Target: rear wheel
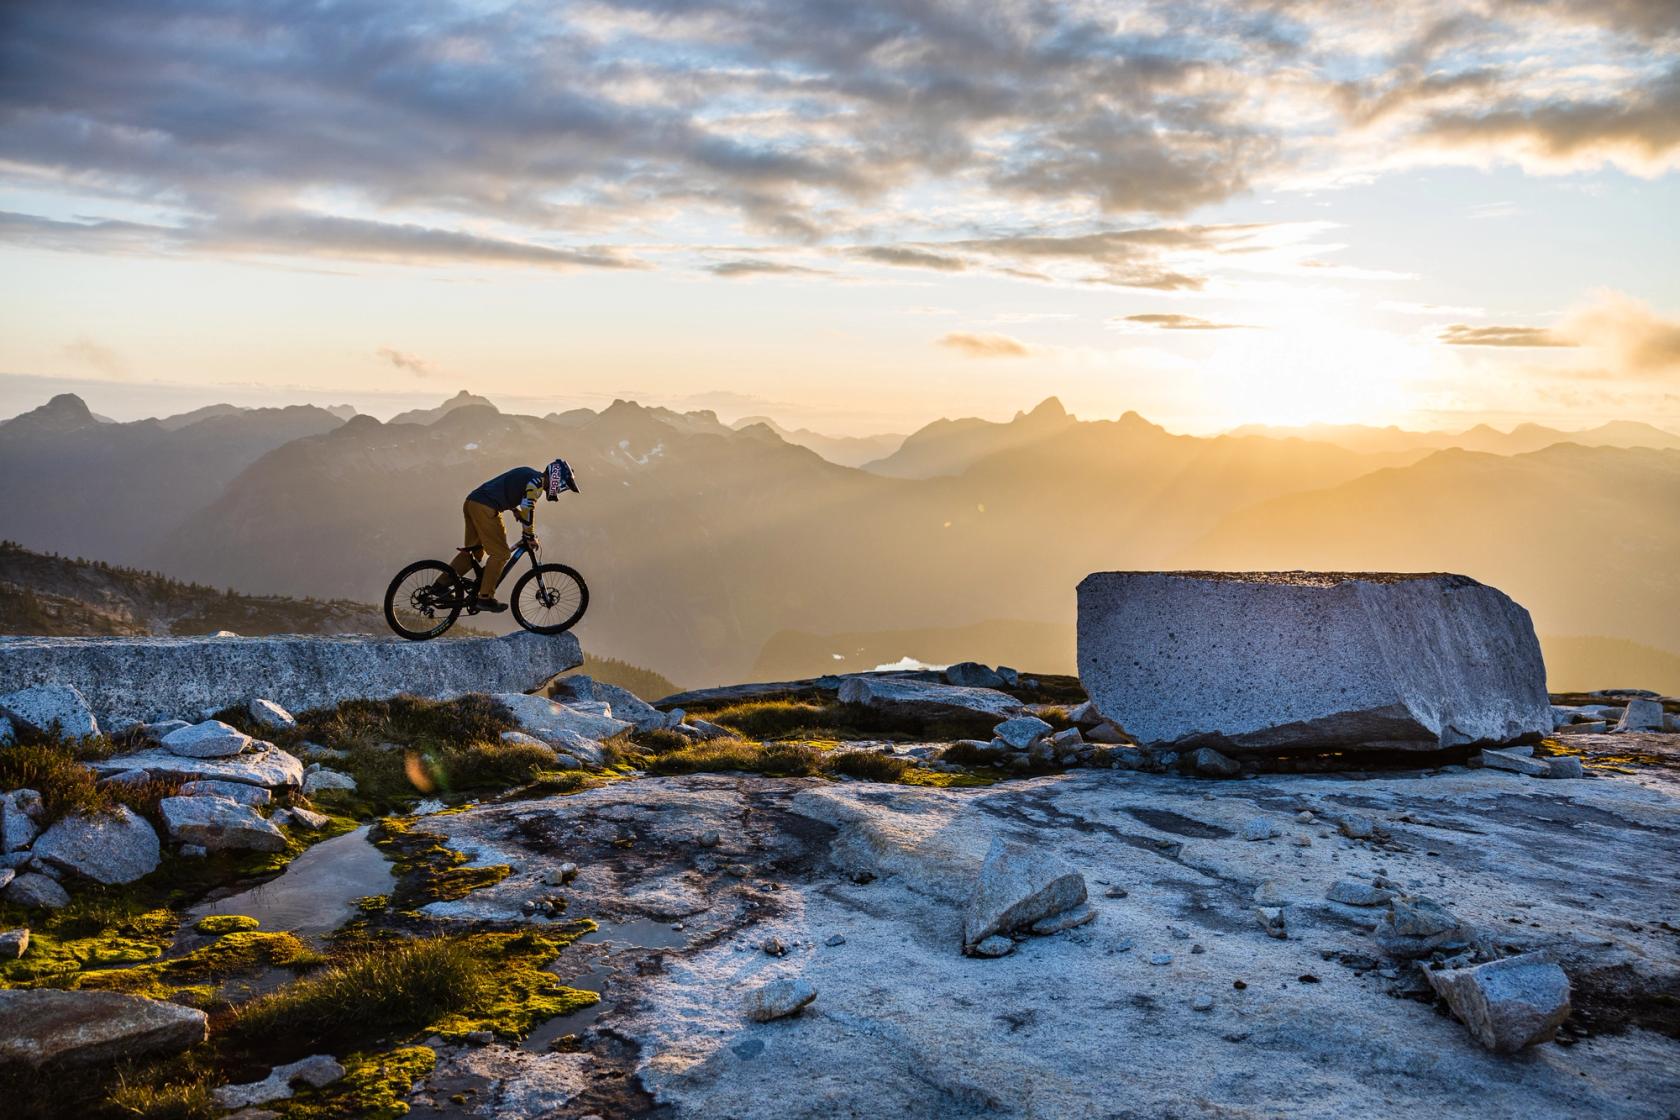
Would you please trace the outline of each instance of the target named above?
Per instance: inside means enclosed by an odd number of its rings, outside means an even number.
[[[450,628],[461,612],[466,593],[465,583],[449,565],[437,560],[422,560],[405,567],[391,582],[384,599],[385,616],[393,631],[405,639],[418,641],[436,637]]]
[[[566,632],[581,619],[587,609],[589,598],[588,588],[580,573],[566,565],[545,563],[535,567],[519,579],[510,598],[513,614],[521,626],[536,633],[556,634]]]

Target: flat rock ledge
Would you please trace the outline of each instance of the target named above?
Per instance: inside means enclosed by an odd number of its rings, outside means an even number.
[[[1465,576],[1442,574],[1281,572],[1102,572],[1085,577],[1078,589],[1078,657],[1081,680],[1099,711],[1144,744],[1169,744],[1253,753],[1301,749],[1431,750],[1535,740],[1553,730],[1542,657],[1528,612],[1504,594]]]
[[[583,662],[579,643],[573,634],[544,635],[522,632],[494,639],[465,638],[415,642],[392,638],[290,636],[241,638],[16,638],[0,640],[0,694],[39,685],[69,685],[81,692],[102,728],[113,729],[132,722],[196,716],[261,697],[296,712],[358,698],[382,698],[405,692],[441,700],[468,692],[530,692]]]

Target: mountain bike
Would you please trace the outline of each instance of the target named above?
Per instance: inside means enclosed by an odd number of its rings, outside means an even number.
[[[406,639],[417,641],[438,637],[450,628],[464,610],[469,616],[479,613],[478,598],[484,574],[477,547],[461,547],[456,552],[465,553],[473,571],[470,576],[459,575],[449,563],[433,559],[417,561],[402,569],[391,582],[384,599],[384,616],[394,632]],[[589,602],[589,591],[582,575],[564,563],[538,563],[538,540],[525,538],[511,553],[497,584],[503,583],[521,560],[528,559],[531,567],[516,580],[510,599],[513,616],[523,628],[541,634],[562,634],[582,619]]]

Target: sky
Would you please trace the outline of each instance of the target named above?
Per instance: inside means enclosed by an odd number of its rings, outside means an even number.
[[[632,399],[852,434],[910,430],[939,415],[1007,416],[1052,394],[1084,418],[1137,411],[1177,431],[1208,432],[1248,423],[1367,423],[1436,428],[1639,419],[1680,430],[1680,5],[1673,0],[1244,0],[1143,3],[899,0],[593,0],[581,3],[18,0],[0,6],[0,414],[21,411],[66,388],[120,420],[211,403],[349,403],[380,416],[468,389],[528,412]]]

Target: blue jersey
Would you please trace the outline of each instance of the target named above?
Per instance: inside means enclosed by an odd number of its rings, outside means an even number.
[[[468,500],[478,502],[501,512],[513,512],[522,523],[530,525],[536,499],[545,493],[545,475],[543,471],[527,467],[517,467],[483,483],[468,495]]]

